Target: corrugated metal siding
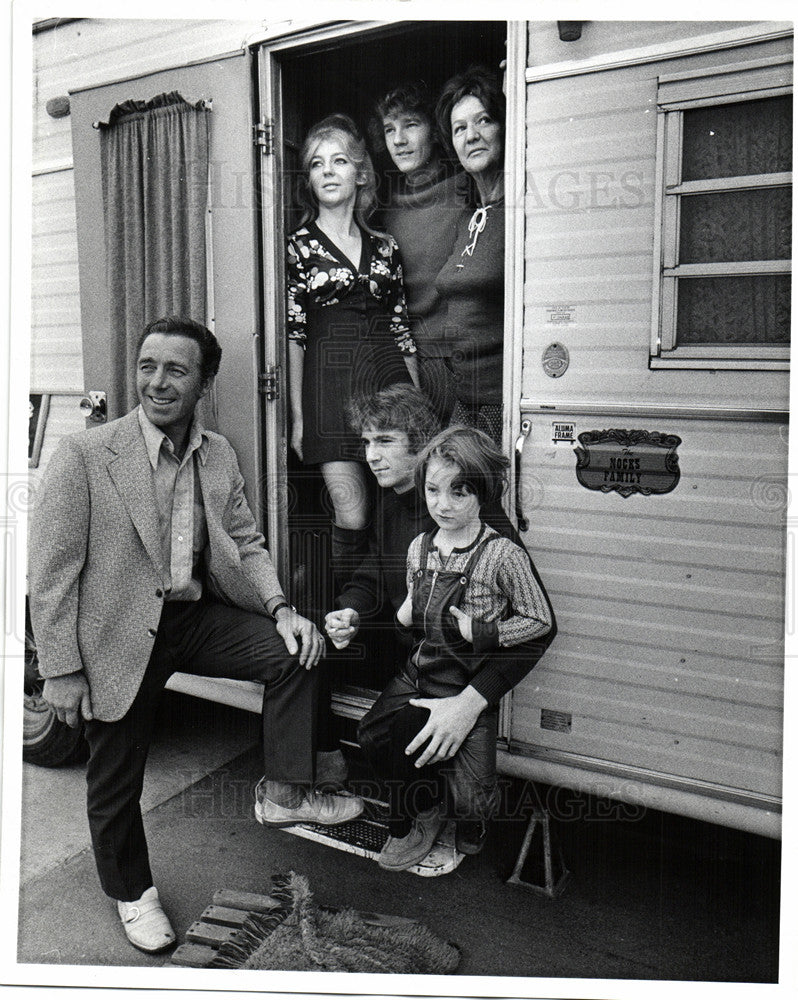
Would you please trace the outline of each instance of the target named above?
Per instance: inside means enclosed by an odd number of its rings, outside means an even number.
[[[556,21],[529,20],[529,66],[540,66],[627,50],[667,44],[739,28],[751,28],[753,22],[729,21],[698,22],[694,21],[615,21],[599,20],[583,22],[581,38],[574,42],[560,42]]]
[[[245,37],[263,23],[257,21],[99,20],[87,19],[36,34],[33,39],[33,137],[32,276],[31,391],[61,392],[83,390],[83,376],[76,226],[73,171],[66,168],[72,164],[71,118],[51,119],[45,109],[49,99],[92,84],[114,80],[239,49]],[[53,396],[39,468],[30,472],[34,484],[62,435],[84,428],[76,396]]]
[[[69,434],[84,430],[86,422],[79,408],[80,397],[74,394],[68,395],[54,394],[51,398],[47,423],[40,460],[37,467],[29,470],[29,480],[31,485],[32,495],[35,499],[35,491],[38,480],[61,439]]]
[[[528,87],[525,316],[523,394],[534,399],[615,402],[667,401],[673,404],[787,407],[788,374],[758,371],[677,373],[649,370],[655,239],[655,205],[658,74],[753,59],[790,50],[789,40],[771,44],[537,82]],[[541,351],[554,340],[564,343],[570,354],[569,372],[554,385],[539,366]],[[552,306],[567,306],[571,322],[559,326],[550,322]]]
[[[32,218],[31,391],[66,391],[83,389],[83,376],[78,277],[77,244],[73,178],[72,170],[36,176],[32,179],[33,197]]]
[[[72,152],[68,118],[55,120],[46,115],[45,104],[51,97],[67,95],[70,91],[87,86],[124,78],[240,49],[245,38],[263,23],[254,21],[84,19],[34,35],[34,66],[33,166],[53,161],[71,160]]]
[[[524,449],[522,482],[531,529],[525,537],[552,597],[561,630],[541,663],[513,693],[510,729],[516,747],[622,769],[637,769],[643,780],[701,782],[756,796],[779,796],[781,775],[787,428],[771,423],[659,418],[657,406],[787,408],[788,374],[762,371],[649,371],[654,270],[658,74],[753,60],[790,51],[789,39],[734,49],[534,82],[528,88],[526,240],[523,394],[528,400],[556,405],[556,421],[574,421],[577,433],[614,427],[678,434],[681,479],[674,492],[661,496],[622,496],[589,491],[577,482],[573,449],[552,443],[552,416],[530,408],[532,431]],[[681,24],[666,32],[661,25],[586,24],[582,43],[559,44],[554,27],[530,23],[530,65],[582,58],[730,25]],[[571,365],[560,379],[546,377],[539,362],[545,346],[556,341],[568,347]],[[571,715],[570,732],[540,728],[543,709]],[[614,417],[601,411],[608,405],[635,404],[642,416]],[[550,323],[552,306],[563,306],[566,323]],[[596,406],[592,416],[568,406]]]
[[[48,115],[46,109],[47,101],[55,97],[66,96],[66,90],[61,90],[53,86],[48,87],[44,82],[38,66],[39,54],[34,37],[34,61],[32,123],[32,167],[34,171],[45,169],[54,164],[71,166],[72,156],[70,121],[69,116],[55,119]]]
[[[531,527],[525,538],[548,589],[558,617],[559,635],[542,662],[513,693],[512,739],[609,761],[764,794],[779,794],[783,663],[784,495],[774,484],[782,481],[786,459],[785,429],[769,424],[722,424],[706,421],[644,421],[642,427],[679,435],[680,482],[671,494],[628,498],[586,490],[577,482],[573,450],[551,443],[551,416],[533,415],[533,430],[525,447],[523,476]],[[572,732],[552,732],[541,728],[541,709],[572,713]],[[571,417],[564,411],[557,419],[576,421],[576,433],[619,425],[610,418]]]
[[[121,19],[86,19],[34,36],[40,100],[84,87],[141,75],[164,68],[173,67],[241,49],[246,37],[265,23],[257,20],[203,20],[153,19],[141,20]]]

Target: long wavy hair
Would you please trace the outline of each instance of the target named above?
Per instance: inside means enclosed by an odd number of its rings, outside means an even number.
[[[384,237],[384,233],[370,227],[367,222],[377,203],[376,193],[377,183],[374,168],[363,137],[352,119],[344,114],[337,113],[326,117],[312,126],[305,139],[300,154],[301,173],[297,187],[297,198],[302,209],[301,226],[317,217],[319,206],[309,181],[310,163],[320,143],[328,139],[338,139],[342,144],[344,150],[353,163],[362,182],[357,185],[354,212],[355,220],[360,228],[372,235]]]

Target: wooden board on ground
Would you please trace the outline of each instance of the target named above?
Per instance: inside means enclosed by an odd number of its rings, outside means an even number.
[[[223,945],[236,942],[236,936],[244,932],[244,925],[249,918],[267,917],[271,914],[277,914],[282,906],[285,916],[290,908],[285,908],[284,902],[267,895],[223,889],[214,894],[212,903],[189,928],[186,934],[186,941],[177,948],[171,957],[172,964],[183,967],[198,968],[208,968],[213,966]],[[369,911],[358,911],[359,917],[370,926],[398,927],[415,923],[413,919],[398,915],[376,913]],[[337,912],[340,908],[323,906],[326,910]]]

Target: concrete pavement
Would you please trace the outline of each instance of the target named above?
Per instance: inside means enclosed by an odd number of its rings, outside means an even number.
[[[523,837],[524,823],[516,819],[495,823],[482,855],[466,859],[454,873],[434,880],[383,871],[373,862],[258,825],[252,817],[252,786],[260,774],[255,717],[173,695],[173,709],[150,763],[151,796],[145,817],[155,878],[180,940],[219,887],[268,893],[271,874],[293,870],[306,875],[318,901],[416,917],[462,949],[460,973],[469,975],[774,982],[778,972],[779,843],[758,837],[650,811],[631,816],[613,806],[570,793],[549,796],[555,815],[553,823],[572,874],[561,896],[551,900],[505,884]],[[73,774],[33,773],[24,786],[26,827],[20,907],[19,962],[158,967],[169,958],[145,955],[129,947],[111,904],[99,890],[88,840],[59,814],[81,816],[84,799],[64,794],[49,817],[39,815],[30,830],[37,779],[82,781],[82,768]],[[517,782],[507,792],[508,805],[525,790]],[[38,855],[42,841],[51,842],[48,855]]]

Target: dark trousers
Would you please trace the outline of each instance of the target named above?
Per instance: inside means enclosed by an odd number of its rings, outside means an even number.
[[[287,650],[271,619],[204,599],[199,602],[166,602],[151,657],[138,694],[126,715],[116,722],[89,721],[85,725],[90,754],[87,770],[87,810],[96,863],[103,890],[115,900],[137,900],[153,883],[140,807],[145,767],[158,699],[170,675],[178,671],[204,676],[260,681],[265,684],[262,714],[264,773],[268,779],[296,783],[313,781],[315,724],[317,709],[317,669],[307,671]]]
[[[429,716],[428,709],[408,704],[411,698],[424,697],[413,678],[404,671],[391,680],[359,725],[358,741],[375,774],[386,781],[390,809],[388,827],[392,837],[403,837],[408,833],[413,818],[444,798],[448,814],[455,818],[488,820],[495,812],[498,800],[496,769],[496,749],[498,710],[495,706],[485,709],[453,758],[438,764],[415,768],[415,761],[423,750],[423,746],[409,756],[405,754],[405,748],[424,726]]]

